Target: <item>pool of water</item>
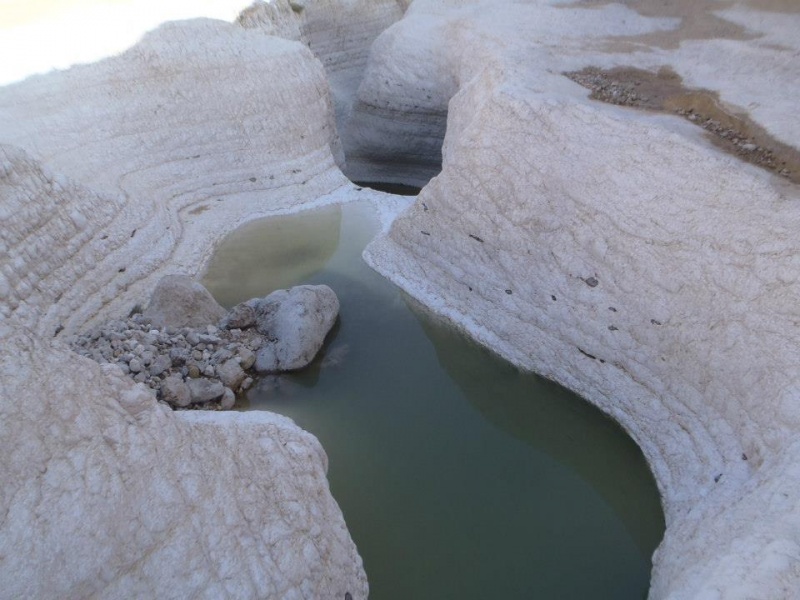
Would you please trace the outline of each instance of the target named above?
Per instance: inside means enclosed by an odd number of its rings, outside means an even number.
[[[431,316],[363,262],[360,253],[379,227],[369,203],[355,203],[257,222],[244,227],[223,242],[210,265],[204,283],[224,306],[297,283],[324,283],[334,288],[341,302],[340,319],[314,363],[306,371],[261,379],[241,402],[241,410],[271,410],[288,416],[319,438],[329,456],[329,483],[365,563],[372,599],[635,599],[647,597],[652,553],[663,535],[664,523],[656,486],[639,449],[619,427],[579,397],[537,376],[521,372]]]

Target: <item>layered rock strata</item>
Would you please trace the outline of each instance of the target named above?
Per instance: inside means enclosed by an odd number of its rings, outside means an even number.
[[[106,61],[33,78],[0,90],[0,314],[3,343],[0,365],[0,447],[6,458],[0,468],[0,582],[0,597],[342,597],[366,598],[367,584],[361,561],[326,482],[327,458],[316,440],[288,420],[267,413],[195,415],[177,414],[158,404],[149,389],[128,379],[117,365],[99,365],[70,351],[62,339],[143,305],[161,275],[172,272],[198,273],[216,241],[245,220],[348,197],[348,183],[335,166],[342,158],[334,126],[332,105],[322,66],[302,44],[249,32],[233,24],[198,20],[163,26],[126,53]],[[197,389],[197,398],[215,391]]]
[[[591,67],[636,67],[652,71],[670,66],[687,84],[714,90],[733,113],[751,107],[750,117],[782,143],[800,147],[800,130],[786,120],[800,77],[796,63],[785,59],[800,47],[785,36],[800,26],[797,12],[776,17],[741,7],[720,16],[758,25],[744,39],[691,40],[672,50],[651,44],[641,52],[628,52],[630,40],[659,40],[664,32],[680,29],[681,21],[646,17],[619,5],[593,6],[475,2],[441,3],[417,0],[402,21],[376,41],[360,96],[373,89],[371,104],[384,107],[383,155],[390,156],[418,130],[390,116],[413,102],[437,98],[449,107],[442,173],[424,189],[413,209],[397,220],[388,235],[368,248],[367,259],[399,285],[519,366],[532,369],[575,390],[619,421],[643,449],[661,489],[667,525],[665,540],[655,555],[651,598],[791,598],[800,585],[797,562],[800,557],[798,450],[800,372],[794,359],[800,340],[796,322],[800,247],[794,232],[800,224],[800,194],[795,186],[719,150],[703,137],[701,129],[685,119],[601,104],[562,74]],[[716,74],[735,67],[742,78],[722,80]],[[408,98],[391,94],[395,86],[406,91]]]
[[[197,20],[162,26],[124,54],[99,63],[36,77],[0,90],[0,127],[3,143],[20,147],[34,163],[14,149],[5,149],[4,205],[10,208],[2,239],[15,262],[4,265],[6,297],[0,310],[51,337],[57,328],[74,333],[90,319],[102,320],[128,313],[135,303],[144,304],[167,263],[175,271],[194,275],[211,253],[215,241],[245,220],[308,204],[348,183],[335,164],[342,161],[324,70],[304,45],[217,21]],[[32,209],[49,193],[59,206],[58,219]],[[76,185],[84,189],[78,194],[59,194],[56,186]],[[74,274],[59,279],[57,262],[63,261]],[[71,258],[53,250],[62,245],[82,254]],[[100,196],[92,205],[80,199],[86,195]]]
[[[662,491],[668,532],[654,560],[652,598],[791,598],[800,585],[799,469],[796,334],[798,192],[795,187],[718,150],[686,119],[599,104],[561,73],[631,67],[655,72],[669,66],[688,87],[714,91],[730,111],[745,112],[779,142],[797,149],[800,130],[791,102],[797,95],[797,17],[786,2],[655,3],[460,1],[415,0],[403,19],[375,41],[345,138],[356,178],[420,182],[436,172],[444,129],[443,169],[412,209],[368,253],[369,261],[414,295],[523,368],[533,369],[572,388],[619,420],[644,450]],[[348,196],[323,68],[302,45],[256,31],[208,21],[166,26],[118,58],[0,89],[0,125],[2,148],[0,304],[4,340],[2,389],[3,511],[0,570],[9,597],[67,595],[131,596],[244,595],[364,597],[364,574],[324,482],[324,457],[314,441],[285,420],[270,416],[171,415],[151,407],[152,397],[117,371],[77,357],[55,338],[140,304],[167,269],[196,274],[219,237],[250,218]],[[53,564],[54,555],[66,566],[41,577],[40,564]],[[28,382],[42,372],[50,373],[32,393]]]

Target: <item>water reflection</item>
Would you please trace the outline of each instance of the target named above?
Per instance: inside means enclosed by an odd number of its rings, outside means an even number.
[[[268,227],[263,220],[245,225],[224,240],[209,265],[203,280],[207,288],[212,290],[218,302],[224,306],[230,307],[241,301],[260,296],[274,290],[289,287],[312,276],[327,264],[339,245],[342,213],[339,204],[315,210],[311,219],[306,213],[283,215],[270,218]]]

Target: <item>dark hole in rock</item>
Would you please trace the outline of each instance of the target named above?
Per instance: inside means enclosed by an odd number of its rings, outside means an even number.
[[[397,195],[410,196],[417,196],[422,188],[411,185],[400,183],[363,181],[353,182],[358,186]]]

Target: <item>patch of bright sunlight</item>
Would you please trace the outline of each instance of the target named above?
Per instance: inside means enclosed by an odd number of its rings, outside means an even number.
[[[143,34],[166,21],[202,17],[206,17],[232,21],[242,9],[251,4],[253,0],[0,0],[0,56],[5,57],[0,63],[0,86],[18,81],[31,75],[69,67],[76,64],[93,62],[120,53],[135,44]]]

